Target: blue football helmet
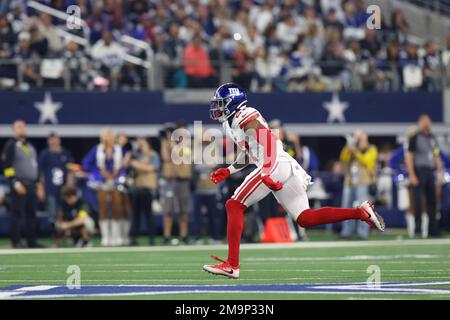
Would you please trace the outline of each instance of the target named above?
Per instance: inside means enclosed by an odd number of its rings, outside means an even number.
[[[210,115],[211,119],[216,120],[223,122],[225,121],[238,110],[242,107],[246,105],[247,101],[247,97],[245,92],[239,85],[232,83],[227,83],[220,86],[216,91],[213,97],[210,102]]]

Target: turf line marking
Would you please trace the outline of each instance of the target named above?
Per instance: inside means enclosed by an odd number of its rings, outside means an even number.
[[[301,248],[339,248],[362,247],[385,247],[389,246],[430,245],[450,245],[450,239],[422,239],[420,240],[382,240],[362,242],[358,241],[329,241],[307,242],[264,244],[259,243],[255,244],[243,244],[241,247],[242,250],[294,249]],[[128,253],[133,252],[155,252],[188,251],[198,251],[227,250],[227,245],[197,245],[193,246],[183,246],[175,247],[163,246],[141,247],[124,247],[104,248],[100,247],[90,248],[57,248],[35,249],[0,249],[0,255],[19,254],[65,253],[97,253],[124,252]]]

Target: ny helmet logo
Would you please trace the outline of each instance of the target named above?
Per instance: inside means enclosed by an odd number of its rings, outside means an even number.
[[[229,88],[229,91],[230,95],[239,95],[240,93],[238,88]]]

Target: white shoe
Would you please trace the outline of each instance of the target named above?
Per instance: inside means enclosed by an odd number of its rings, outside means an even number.
[[[112,222],[108,219],[106,219],[99,222],[101,235],[101,246],[109,246],[111,245],[110,240],[110,236],[111,232],[110,227],[110,222]]]
[[[237,279],[239,278],[240,268],[232,268],[228,262],[221,259],[215,256],[210,256],[214,259],[222,263],[215,265],[205,265],[203,266],[203,270],[209,273],[216,275],[222,275],[233,279]]]
[[[116,220],[113,219],[111,222],[111,245],[114,246],[121,246],[122,244],[121,232],[120,227],[120,222]]]
[[[106,247],[111,245],[109,238],[105,237],[102,237],[101,242],[101,246]]]
[[[121,226],[121,245],[126,246],[128,246],[130,242],[129,241],[130,223],[130,221],[126,219],[122,219],[120,222]]]
[[[371,202],[367,200],[367,201],[363,202],[358,208],[361,208],[368,216],[365,217],[361,219],[369,224],[374,226],[379,230],[383,232],[385,229],[385,224],[383,218],[375,211],[374,206]]]

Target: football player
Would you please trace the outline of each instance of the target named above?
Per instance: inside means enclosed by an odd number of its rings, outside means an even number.
[[[216,184],[226,179],[232,174],[241,170],[249,163],[256,164],[256,169],[252,171],[235,191],[232,197],[226,201],[228,250],[228,260],[223,260],[215,256],[211,256],[221,263],[214,265],[204,265],[202,270],[215,274],[237,279],[240,271],[239,258],[240,242],[243,229],[245,210],[265,197],[272,192],[279,203],[294,219],[300,226],[305,228],[352,219],[359,219],[384,232],[385,224],[381,216],[377,214],[372,203],[367,200],[356,208],[341,208],[325,207],[313,210],[309,206],[306,190],[311,183],[311,178],[293,157],[284,151],[282,144],[271,132],[264,118],[255,108],[247,106],[247,95],[241,87],[231,82],[220,86],[215,92],[210,104],[210,115],[212,119],[221,122],[226,133],[238,146],[241,151],[234,163],[227,167],[218,169],[211,173],[211,180]],[[243,155],[248,161],[243,162]]]

